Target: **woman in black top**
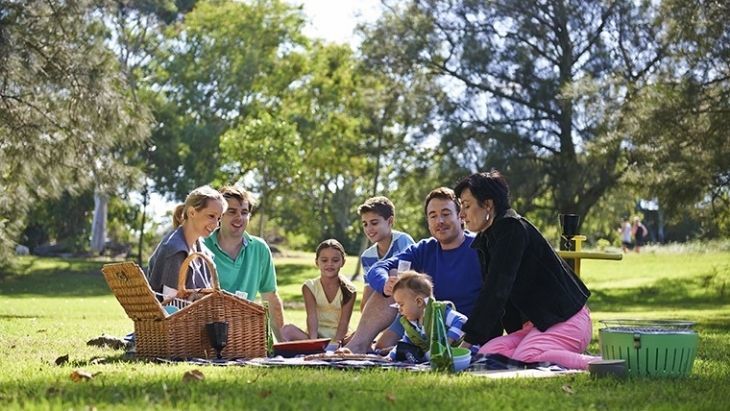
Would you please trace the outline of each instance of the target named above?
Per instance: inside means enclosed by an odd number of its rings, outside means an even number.
[[[531,223],[510,208],[508,183],[498,171],[473,174],[459,182],[454,191],[462,201],[461,216],[470,231],[478,233],[472,245],[479,254],[484,284],[472,314],[463,328],[466,344],[484,344],[479,352],[483,354],[500,354],[523,362],[552,362],[568,368],[586,369],[589,362],[600,358],[582,354],[592,337],[592,326],[589,312],[585,304],[591,292],[556,253],[550,244]],[[506,317],[515,317],[511,310],[515,310],[525,322],[518,331],[487,341],[489,332]]]

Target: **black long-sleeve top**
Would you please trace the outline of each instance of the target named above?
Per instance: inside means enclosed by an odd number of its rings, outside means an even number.
[[[531,321],[540,331],[544,331],[553,325],[567,320],[574,315],[585,305],[590,292],[584,284],[558,255],[550,244],[532,224],[510,208],[495,219],[489,228],[478,234],[471,246],[478,251],[484,283],[471,316],[463,328],[466,341],[473,344],[483,344],[493,336],[493,331],[510,307],[517,309],[525,321]]]

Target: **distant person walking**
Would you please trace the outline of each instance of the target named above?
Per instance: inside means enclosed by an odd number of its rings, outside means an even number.
[[[638,254],[640,252],[640,248],[645,244],[648,236],[648,230],[644,224],[641,221],[640,217],[636,216],[633,220],[633,225],[632,223],[631,230],[632,234],[635,241],[635,250]]]
[[[622,248],[624,253],[627,253],[633,247],[632,236],[632,226],[628,218],[624,218],[623,222],[618,230],[621,236]]]

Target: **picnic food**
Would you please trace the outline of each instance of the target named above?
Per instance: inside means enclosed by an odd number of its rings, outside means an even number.
[[[347,352],[326,352],[328,353],[314,354],[303,357],[305,361],[318,360],[323,360],[325,361],[330,360],[334,361],[355,360],[369,361],[380,362],[390,362],[387,358],[378,355],[372,354],[358,354]]]

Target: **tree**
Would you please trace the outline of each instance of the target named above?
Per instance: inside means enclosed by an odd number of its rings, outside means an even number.
[[[259,216],[258,236],[263,236],[266,214],[269,210],[269,205],[277,194],[286,194],[299,187],[297,177],[301,172],[301,157],[302,147],[301,140],[294,126],[282,120],[277,120],[267,113],[262,113],[261,118],[251,119],[235,128],[228,131],[221,138],[221,154],[223,173],[228,176],[227,181],[245,181],[248,176],[256,183],[247,189],[260,193],[260,201],[257,208]]]
[[[168,36],[156,56],[153,81],[162,94],[156,103],[158,124],[152,138],[156,150],[151,153],[152,173],[157,189],[176,198],[182,198],[195,186],[213,181],[222,164],[219,151],[220,137],[226,132],[266,111],[275,112],[287,90],[297,78],[300,69],[299,56],[307,42],[301,32],[304,21],[300,9],[292,7],[280,1],[256,1],[244,2],[213,0],[198,2],[194,10],[167,31]]]
[[[426,0],[389,5],[390,11],[377,24],[380,33],[378,53],[381,60],[412,68],[405,73],[429,72],[447,91],[448,101],[441,105],[440,150],[452,173],[449,180],[454,181],[467,173],[497,166],[508,175],[523,211],[544,209],[546,213],[573,212],[585,215],[607,190],[615,185],[627,169],[625,150],[628,137],[624,131],[626,104],[645,83],[665,56],[664,43],[654,40],[661,27],[654,19],[655,8],[650,4],[619,0],[607,2],[555,1],[525,2],[513,0],[498,0],[493,2]]]
[[[33,201],[58,196],[65,191],[76,193],[92,184],[97,173],[108,173],[119,178],[129,172],[115,148],[136,144],[146,136],[147,130],[143,111],[138,110],[127,92],[114,55],[104,44],[106,30],[100,19],[95,18],[90,2],[80,0],[62,2],[30,1],[23,4],[12,1],[0,1],[0,137],[0,190],[5,193],[0,200],[0,259],[4,259],[24,224],[25,215]]]
[[[363,132],[366,122],[361,113],[363,91],[363,78],[357,70],[357,62],[349,46],[315,43],[309,50],[298,86],[292,89],[282,102],[280,116],[295,126],[301,141],[299,153],[301,165],[298,171],[295,184],[279,200],[280,220],[287,229],[307,235],[311,247],[325,238],[338,238],[350,252],[358,249],[355,244],[358,233],[353,225],[353,207],[368,180],[367,173],[368,160],[363,151]]]
[[[145,219],[152,182],[150,177],[158,168],[169,169],[168,163],[155,164],[150,160],[157,150],[156,142],[164,141],[170,135],[163,132],[168,123],[169,112],[162,99],[154,89],[150,80],[159,64],[156,60],[158,52],[165,39],[164,32],[169,25],[180,19],[193,8],[197,0],[168,0],[151,2],[147,0],[101,1],[99,11],[112,32],[110,39],[112,49],[116,51],[122,73],[137,106],[151,109],[155,119],[154,141],[148,140],[143,148],[127,153],[129,164],[140,170],[140,174],[136,180],[123,185],[98,182],[95,198],[94,222],[98,222],[97,215],[100,210],[104,210],[110,196],[124,194],[130,190],[138,190],[142,196],[140,219],[135,220],[139,225],[138,250],[137,254],[138,264],[142,265],[146,226],[150,223]],[[175,156],[160,156],[158,151],[157,160],[176,160]],[[99,234],[97,228],[105,228],[104,221],[100,227],[95,227],[94,234]]]
[[[660,205],[672,220],[677,221],[689,217],[696,217],[701,225],[700,234],[707,238],[730,235],[730,139],[727,131],[730,127],[730,36],[727,23],[730,18],[730,8],[715,1],[688,2],[664,1],[661,16],[670,23],[667,35],[670,40],[668,64],[662,69],[655,83],[644,89],[632,105],[632,132],[637,149],[636,158],[640,172],[637,184],[643,185],[658,198]]]

